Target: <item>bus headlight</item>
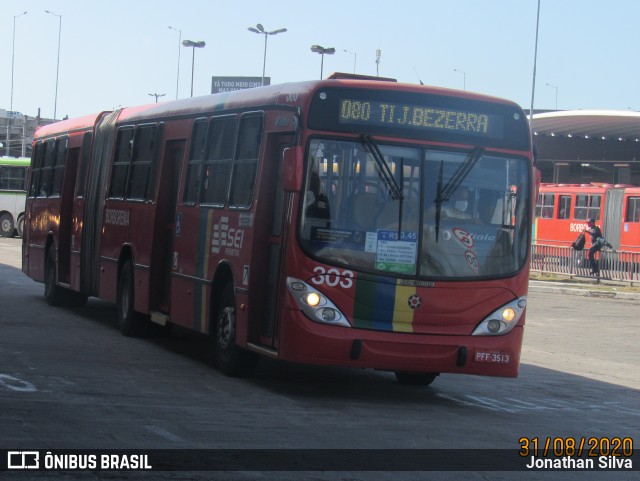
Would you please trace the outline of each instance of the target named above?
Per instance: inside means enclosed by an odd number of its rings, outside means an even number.
[[[307,317],[314,321],[332,325],[351,327],[345,317],[333,303],[321,293],[313,287],[301,280],[289,277],[287,280],[287,286],[291,294],[300,308]]]
[[[321,296],[315,292],[311,292],[307,294],[306,295],[304,299],[306,303],[307,304],[311,307],[317,307],[321,302]]]
[[[517,324],[523,313],[526,306],[526,295],[503,306],[492,313],[479,323],[471,334],[476,336],[489,335],[503,335],[511,331]]]

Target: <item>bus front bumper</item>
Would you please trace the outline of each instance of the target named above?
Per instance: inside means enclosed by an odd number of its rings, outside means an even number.
[[[501,336],[488,336],[432,335],[379,331],[334,326],[317,323],[308,319],[299,311],[288,311],[282,319],[278,358],[293,362],[318,365],[335,365],[396,371],[455,373],[505,377],[517,377],[524,329],[522,325],[524,320],[510,332]]]

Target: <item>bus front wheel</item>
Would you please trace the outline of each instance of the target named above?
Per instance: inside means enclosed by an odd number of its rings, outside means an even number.
[[[435,380],[439,373],[430,373],[408,372],[395,372],[396,378],[399,384],[406,385],[411,385],[418,386],[416,385],[426,386],[431,384]]]
[[[133,266],[131,261],[127,259],[122,268],[119,277],[117,296],[118,326],[122,334],[126,336],[137,336],[141,334],[143,330],[142,321],[139,314],[134,311],[135,290]]]
[[[241,377],[250,375],[254,370],[257,364],[258,356],[254,353],[242,349],[236,345],[235,338],[236,326],[235,303],[235,298],[232,284],[227,284],[224,288],[219,306],[216,323],[215,333],[216,339],[216,360],[220,371],[229,376]]]

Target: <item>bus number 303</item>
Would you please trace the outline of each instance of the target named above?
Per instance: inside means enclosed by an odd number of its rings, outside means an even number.
[[[325,284],[330,287],[334,287],[339,286],[343,288],[348,289],[353,286],[353,279],[354,275],[353,271],[348,270],[340,271],[339,269],[333,268],[326,270],[321,266],[314,267],[314,273],[318,274],[310,280],[317,285],[321,285]]]

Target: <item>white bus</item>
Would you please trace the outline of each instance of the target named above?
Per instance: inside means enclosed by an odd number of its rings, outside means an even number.
[[[26,177],[30,162],[29,158],[0,157],[0,236],[5,237],[12,237],[16,234],[21,237],[23,230],[24,217],[26,193],[25,184]]]

